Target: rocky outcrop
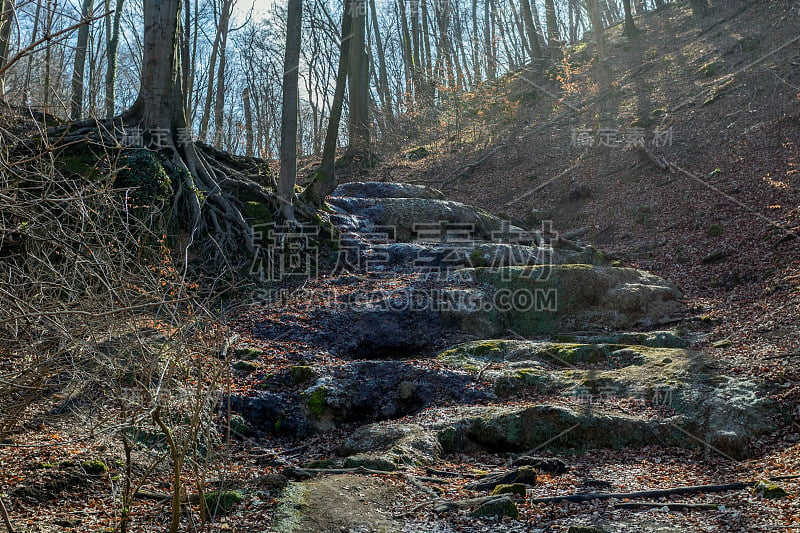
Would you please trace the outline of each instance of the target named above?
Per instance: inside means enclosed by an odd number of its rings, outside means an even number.
[[[426,186],[406,183],[369,181],[367,182],[354,182],[339,184],[330,197],[336,198],[345,197],[360,198],[416,198],[442,200],[445,198],[443,193],[439,190]]]
[[[659,277],[637,269],[576,264],[527,267],[486,268],[465,269],[461,272],[465,279],[489,286],[492,301],[499,305],[486,307],[485,315],[490,322],[524,336],[586,330],[622,330],[638,326],[655,324],[674,313],[682,310],[681,293],[676,287]]]

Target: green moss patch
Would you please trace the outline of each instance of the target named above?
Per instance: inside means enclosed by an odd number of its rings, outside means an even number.
[[[207,510],[212,516],[217,515],[222,515],[230,513],[237,504],[241,503],[244,499],[243,493],[237,490],[231,491],[209,492],[204,494],[205,505]]]

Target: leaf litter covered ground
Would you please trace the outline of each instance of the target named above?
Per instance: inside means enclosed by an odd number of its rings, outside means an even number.
[[[564,95],[561,102],[545,99],[519,113],[516,137],[465,176],[460,176],[463,166],[479,159],[494,146],[450,153],[443,145],[432,144],[433,156],[413,163],[398,159],[378,170],[380,179],[441,186],[448,197],[528,222],[532,208],[548,212],[560,232],[590,226],[584,239],[603,248],[609,256],[672,280],[689,296],[695,320],[684,327],[702,334],[694,348],[704,351],[728,374],[772,383],[772,397],[790,422],[754,443],[753,458],[737,462],[709,450],[650,447],[636,450],[596,450],[562,457],[571,468],[565,475],[541,475],[527,496],[536,497],[597,491],[618,492],[731,482],[800,473],[800,294],[800,182],[800,60],[797,46],[780,47],[798,35],[800,12],[793,2],[767,1],[756,3],[732,2],[701,24],[692,21],[684,7],[676,6],[636,21],[645,34],[630,44],[611,29],[610,59],[618,83],[603,109],[591,108],[607,122],[594,124],[591,112],[572,114],[544,129],[533,128],[590,94],[569,92],[552,81],[548,87]],[[435,514],[431,494],[408,482],[407,477],[438,477],[423,468],[411,468],[402,475],[348,475],[328,493],[355,491],[354,499],[381,511],[386,521],[405,531],[566,531],[570,525],[596,524],[614,531],[764,531],[800,529],[797,481],[781,482],[791,496],[770,501],[746,490],[671,497],[669,501],[719,504],[716,510],[669,511],[613,509],[614,501],[535,505],[519,500],[520,520],[481,520],[460,512]],[[86,429],[59,417],[46,417],[26,426],[0,448],[2,493],[11,495],[9,510],[17,529],[29,531],[100,531],[115,527],[119,511],[115,493],[118,453],[113,442],[101,434],[75,441]],[[220,449],[221,467],[205,474],[214,487],[245,489],[247,497],[229,516],[217,518],[206,530],[253,532],[267,530],[279,514],[279,472],[330,457],[355,426],[344,425],[310,438],[277,437],[236,439]],[[231,391],[247,392],[258,385],[264,375],[285,373],[301,361],[331,367],[345,362],[330,352],[302,342],[248,338],[256,325],[268,321],[296,325],[313,318],[304,302],[289,302],[282,308],[257,308],[241,316],[237,324],[245,343],[261,350],[256,373],[235,371]],[[663,172],[638,150],[598,146],[587,150],[570,143],[574,128],[645,126],[649,139],[655,127],[673,130],[669,146],[649,146],[652,153],[687,171]],[[431,466],[435,471],[474,474],[504,468],[506,454],[454,454]],[[132,531],[163,531],[169,507],[161,502],[140,499],[133,510]],[[348,499],[316,511],[324,520],[307,530],[358,530],[358,515],[343,522]],[[484,495],[463,488],[470,477],[440,477],[438,482],[420,482],[444,499],[457,500]],[[417,413],[413,419],[441,419],[458,412],[459,406],[439,406]],[[99,458],[109,465],[109,473],[87,474],[82,461]],[[565,82],[585,88],[587,69],[578,67]],[[166,472],[158,470],[148,488],[165,492]],[[364,278],[349,290],[367,290],[387,281]],[[312,290],[331,290],[331,280],[311,282]],[[438,362],[422,357],[414,363],[432,367]],[[720,259],[702,261],[718,250]],[[547,182],[575,164],[574,170]]]

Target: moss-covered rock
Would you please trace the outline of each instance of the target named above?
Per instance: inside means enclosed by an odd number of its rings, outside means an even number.
[[[315,388],[310,392],[304,393],[306,400],[305,399],[306,406],[311,414],[317,417],[322,417],[326,411],[326,400],[328,392],[326,387],[320,386]]]
[[[491,495],[511,494],[515,494],[520,496],[525,497],[526,493],[526,488],[525,484],[521,483],[515,483],[511,484],[499,484],[491,491]]]
[[[231,433],[235,436],[242,437],[246,437],[252,434],[252,430],[248,425],[243,417],[239,415],[231,415],[228,420]]]
[[[317,377],[312,367],[303,365],[298,365],[290,368],[289,373],[290,377],[295,384],[300,384],[308,382],[316,378]]]
[[[496,518],[509,517],[515,519],[519,517],[519,512],[515,503],[509,498],[499,498],[497,499],[488,501],[472,511],[471,516],[478,517],[492,517]]]
[[[787,491],[777,484],[769,481],[760,480],[754,484],[753,491],[754,493],[759,495],[766,499],[776,499],[783,498],[789,495]]]
[[[235,361],[232,365],[234,369],[244,372],[249,373],[255,372],[258,368],[257,364],[256,364],[251,361],[244,360]]]
[[[235,506],[244,500],[244,496],[242,492],[237,490],[231,491],[220,491],[208,492],[204,494],[205,504],[207,510],[212,516],[228,514],[232,511]]]
[[[526,336],[600,327],[619,330],[628,328],[638,323],[647,324],[656,322],[682,308],[680,291],[663,279],[637,269],[586,265],[549,265],[539,266],[465,269],[460,271],[466,279],[488,285],[493,291],[488,297],[483,315],[501,329],[508,329],[519,335]]]
[[[104,474],[108,472],[108,467],[102,460],[96,459],[89,460],[81,461],[81,468],[89,475],[95,476],[99,476]]]
[[[253,360],[259,358],[263,353],[260,349],[253,347],[242,347],[232,350],[232,356],[237,359],[244,360]]]
[[[130,189],[129,197],[132,204],[136,207],[144,207],[167,202],[172,195],[172,181],[157,155],[147,150],[138,150],[120,155],[119,168],[114,185],[119,188]]]

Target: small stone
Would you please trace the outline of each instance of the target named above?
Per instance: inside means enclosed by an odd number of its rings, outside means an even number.
[[[233,363],[233,368],[237,370],[249,373],[253,372],[257,369],[257,365],[252,362],[244,360],[240,360]]]
[[[768,481],[761,480],[754,485],[753,492],[766,499],[779,499],[788,496],[788,492],[784,489],[775,483]]]
[[[311,381],[313,379],[317,376],[311,366],[298,365],[300,366],[292,366],[289,372],[291,378],[293,382],[299,384]]]

